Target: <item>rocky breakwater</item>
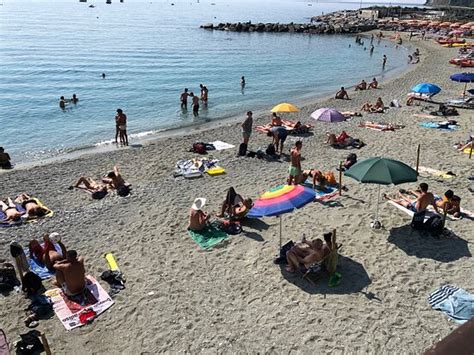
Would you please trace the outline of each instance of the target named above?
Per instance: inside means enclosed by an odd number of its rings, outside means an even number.
[[[226,23],[220,23],[216,25],[211,23],[199,26],[201,28],[211,30],[239,32],[276,32],[299,33],[324,34],[357,33],[372,30],[377,28],[377,21],[375,20],[355,16],[356,11],[345,11],[343,12],[338,12],[312,18],[310,23],[291,23],[287,24],[275,23],[254,23],[250,22]]]

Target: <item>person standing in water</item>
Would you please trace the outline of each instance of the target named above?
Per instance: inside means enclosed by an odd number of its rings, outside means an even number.
[[[189,95],[192,99],[193,114],[194,116],[198,116],[199,114],[199,97],[193,94],[195,93],[191,92]]]
[[[387,60],[387,56],[384,54],[383,56],[382,69],[385,69]]]
[[[203,105],[207,105],[208,97],[208,91],[207,87],[202,84],[200,84],[201,94],[201,100],[203,104]]]
[[[117,139],[119,135],[120,137],[120,143],[128,146],[128,138],[127,134],[126,129],[127,116],[123,113],[123,110],[119,108],[115,117],[116,125],[116,132],[115,143],[117,143]]]
[[[182,93],[180,97],[181,103],[181,108],[186,110],[187,108],[187,100],[188,96],[191,96],[188,93],[188,88],[185,88],[183,93]]]
[[[101,74],[103,80],[104,79],[106,78],[106,74],[104,73]]]
[[[70,100],[71,103],[75,104],[77,103],[79,99],[77,98],[76,94],[73,94],[71,99]]]
[[[246,84],[246,81],[244,76],[242,76],[241,79],[240,84],[242,89],[244,89]]]
[[[66,102],[64,96],[61,96],[60,99],[59,103],[59,107],[63,110],[65,110]]]

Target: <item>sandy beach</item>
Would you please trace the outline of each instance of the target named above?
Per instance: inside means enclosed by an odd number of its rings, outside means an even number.
[[[114,297],[115,304],[90,325],[67,332],[56,316],[40,321],[38,329],[47,333],[53,353],[290,353],[419,353],[455,329],[457,325],[440,312],[431,309],[427,302],[428,295],[442,284],[450,283],[474,293],[473,262],[470,245],[474,240],[472,220],[446,221],[453,236],[439,239],[423,237],[409,229],[410,217],[384,201],[380,204],[380,219],[385,227],[374,231],[369,224],[375,212],[378,186],[344,178],[343,183],[349,190],[327,203],[312,203],[283,217],[283,240],[299,240],[304,232],[310,238],[321,237],[324,232],[336,229],[338,242],[343,244],[339,269],[343,279],[338,287],[329,288],[327,276],[313,285],[296,274],[289,274],[272,262],[278,250],[279,218],[250,219],[243,222],[244,233],[230,238],[212,249],[203,252],[186,231],[189,209],[195,197],[207,197],[206,211],[216,213],[228,187],[233,186],[242,195],[254,199],[270,188],[286,182],[288,168],[288,155],[273,161],[235,156],[241,139],[240,123],[228,123],[222,126],[115,151],[81,156],[76,159],[0,173],[0,190],[3,198],[26,192],[38,197],[55,212],[54,217],[14,228],[0,229],[0,258],[9,259],[9,243],[15,240],[23,245],[46,232],[58,232],[66,246],[77,250],[85,259],[87,273],[98,279],[107,266],[102,254],[112,251],[126,277],[126,288]],[[474,159],[453,149],[453,144],[462,140],[474,129],[474,111],[459,109],[459,129],[452,131],[421,128],[418,123],[428,120],[413,115],[436,111],[437,105],[423,103],[409,107],[405,105],[406,95],[416,83],[434,82],[444,90],[434,98],[438,101],[459,96],[464,85],[450,80],[449,75],[461,71],[447,62],[458,50],[443,48],[432,41],[417,41],[410,43],[421,50],[421,61],[401,76],[382,83],[377,90],[349,91],[350,100],[325,99],[307,105],[298,113],[284,117],[315,125],[312,136],[287,138],[285,152],[298,138],[303,140],[303,169],[333,170],[352,151],[361,159],[376,156],[394,158],[415,167],[417,144],[421,144],[420,165],[454,173],[456,177],[448,180],[432,177],[420,177],[438,195],[451,188],[462,199],[461,207],[474,212],[474,197],[469,189]],[[237,148],[210,153],[226,171],[225,175],[189,180],[172,176],[176,161],[198,156],[188,151],[194,142],[216,140],[232,143]],[[98,202],[82,191],[66,189],[80,176],[85,175],[98,179],[115,164],[119,165],[124,176],[133,186],[132,196],[124,198],[111,194]],[[380,96],[386,105],[395,98],[403,104],[403,108],[391,108],[382,114],[368,114],[337,124],[317,122],[310,118],[311,112],[322,107],[334,107],[341,111],[359,111],[364,101],[374,102]],[[28,300],[19,293],[0,298],[0,324],[10,341],[28,330],[22,322]],[[337,133],[343,130],[367,143],[361,150],[336,150],[326,145],[326,131]],[[390,122],[406,126],[393,132],[381,132],[358,127],[359,123],[368,120]],[[269,142],[268,136],[254,131],[250,139],[249,149],[265,148]],[[389,194],[416,184],[382,187],[382,192]],[[269,122],[269,114],[254,120],[254,126]],[[252,107],[242,107],[242,121],[246,111]]]

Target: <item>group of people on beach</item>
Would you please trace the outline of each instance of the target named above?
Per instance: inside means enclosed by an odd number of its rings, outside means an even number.
[[[12,198],[8,197],[4,200],[0,200],[0,207],[2,211],[5,215],[5,219],[1,222],[11,224],[20,223],[24,219],[28,219],[39,218],[44,216],[50,211],[45,207],[40,205],[36,199],[25,193],[22,193],[13,200]],[[23,211],[20,212],[18,209],[17,204],[23,208]]]
[[[201,102],[203,106],[207,106],[208,102],[208,88],[202,84],[200,84],[200,97],[199,97],[193,93],[195,92],[189,92],[188,88],[185,88],[183,92],[182,92],[180,96],[181,106],[182,110],[186,111],[187,109],[187,105],[188,97],[191,97],[192,103],[193,115],[198,117],[199,113],[199,109],[200,107],[199,103]]]

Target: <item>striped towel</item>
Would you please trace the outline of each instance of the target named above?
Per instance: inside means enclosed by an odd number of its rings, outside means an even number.
[[[456,292],[460,290],[459,288],[448,284],[443,286],[442,286],[436,290],[432,293],[430,295],[428,298],[428,302],[432,308],[437,309],[437,308],[441,303],[445,301]]]

